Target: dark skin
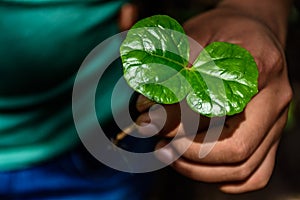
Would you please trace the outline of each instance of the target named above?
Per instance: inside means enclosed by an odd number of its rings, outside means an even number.
[[[259,75],[259,93],[251,100],[242,113],[227,118],[220,137],[213,148],[206,157],[199,159],[199,151],[206,133],[205,129],[210,119],[202,120],[198,133],[192,144],[178,160],[174,161],[171,165],[178,172],[192,179],[205,182],[218,183],[221,191],[228,193],[241,193],[260,189],[266,186],[271,176],[274,166],[277,148],[281,134],[287,120],[288,106],[292,97],[292,90],[288,79],[286,62],[283,51],[285,43],[287,20],[291,2],[286,0],[249,0],[245,1],[235,0],[223,0],[215,9],[194,17],[185,23],[184,27],[187,34],[204,46],[214,41],[224,41],[238,44],[250,51],[258,65]],[[151,123],[148,129],[140,129],[141,133],[146,135],[154,131],[153,127],[161,129],[159,133],[162,137],[161,141],[157,144],[157,148],[164,146],[169,140],[177,134],[187,134],[179,117],[177,105],[170,105],[164,106],[168,116],[164,126],[161,130],[162,126],[159,112],[154,112],[149,119],[148,108],[154,103],[141,96],[137,103],[137,109],[143,114],[137,119],[137,124]],[[166,150],[163,155],[158,155],[159,160],[166,162],[182,149],[190,140],[185,137],[181,137],[172,143],[172,148]]]

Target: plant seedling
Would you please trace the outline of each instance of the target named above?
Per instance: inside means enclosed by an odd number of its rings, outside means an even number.
[[[200,114],[209,117],[215,117],[229,115],[233,115],[242,112],[246,105],[258,91],[258,73],[257,66],[251,54],[245,49],[237,45],[224,42],[214,42],[205,47],[199,54],[193,63],[189,63],[190,46],[188,38],[185,33],[182,26],[174,19],[165,15],[156,15],[139,21],[128,31],[127,35],[120,48],[120,53],[123,65],[124,77],[130,87],[142,94],[151,100],[161,104],[172,104],[177,103],[185,99],[191,109]]]

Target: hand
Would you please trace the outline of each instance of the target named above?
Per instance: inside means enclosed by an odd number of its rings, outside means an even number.
[[[125,3],[121,8],[119,14],[118,24],[121,31],[125,31],[127,30],[137,21],[138,17],[138,8],[135,4],[129,3]]]
[[[209,119],[204,118],[205,123],[201,125],[192,144],[179,159],[170,165],[180,173],[195,180],[220,184],[220,190],[229,193],[240,193],[259,189],[265,187],[269,180],[273,170],[277,148],[282,130],[286,122],[289,103],[292,97],[292,93],[287,74],[287,69],[282,44],[271,30],[263,23],[256,19],[227,8],[217,8],[191,19],[184,26],[187,34],[204,46],[214,41],[224,41],[237,44],[249,50],[258,65],[259,75],[259,93],[251,100],[242,113],[227,118],[220,137],[211,152],[204,158],[199,159],[199,150],[202,145],[205,134],[204,128],[207,126]],[[153,111],[150,119],[147,110],[153,103],[141,96],[137,103],[138,110],[144,113],[137,120],[138,124],[151,123],[147,128],[139,130],[143,134],[149,134],[156,129],[161,129],[159,134],[165,136],[156,146],[160,148],[168,143],[168,138],[173,136],[177,133],[182,135],[186,134],[184,126],[180,120],[177,105],[168,105],[164,106],[168,117],[162,129],[160,111]],[[172,143],[172,148],[157,157],[164,162],[171,160],[174,155],[183,151],[182,149],[190,140],[185,137],[181,137]]]

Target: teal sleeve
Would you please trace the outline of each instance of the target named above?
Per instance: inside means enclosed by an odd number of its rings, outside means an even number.
[[[73,83],[76,73],[84,59],[93,48],[102,41],[118,32],[117,19],[118,11],[124,2],[123,0],[114,0],[110,1],[102,0],[56,0],[0,0],[0,106],[0,170],[10,170],[23,168],[47,160],[72,148],[79,142],[72,116],[71,96]],[[98,111],[105,121],[110,120],[111,116],[110,105],[110,87],[104,88],[105,92],[99,92],[97,99]],[[104,80],[118,80],[122,73],[121,66],[116,62]],[[117,51],[117,47],[112,50]],[[102,55],[104,58],[108,55]]]

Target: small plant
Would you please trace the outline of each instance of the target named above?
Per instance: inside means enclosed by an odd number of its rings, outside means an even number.
[[[136,91],[142,94],[148,98],[160,104],[171,104],[186,100],[191,109],[202,115],[209,117],[232,115],[242,112],[246,105],[250,100],[258,91],[257,85],[258,73],[257,66],[251,54],[245,49],[237,45],[224,42],[214,42],[205,47],[199,54],[193,63],[189,63],[190,51],[190,46],[189,41],[181,25],[175,20],[168,16],[162,15],[157,15],[140,20],[128,31],[127,35],[120,48],[120,52],[123,65],[124,77],[129,85]]]

